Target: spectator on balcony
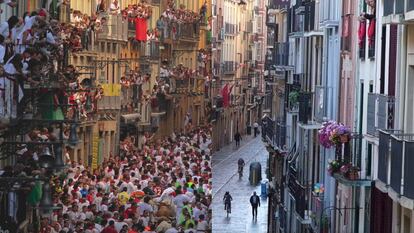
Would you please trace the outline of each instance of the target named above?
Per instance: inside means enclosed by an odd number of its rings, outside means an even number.
[[[96,13],[98,14],[103,13],[107,11],[106,6],[105,0],[101,0],[99,4],[98,2]]]
[[[121,13],[120,8],[118,1],[119,0],[113,0],[111,4],[110,5],[110,13],[116,15]]]

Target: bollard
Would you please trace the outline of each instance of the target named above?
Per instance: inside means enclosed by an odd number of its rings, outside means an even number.
[[[268,181],[267,179],[263,179],[265,180],[261,181],[261,195],[262,197],[266,197],[267,195],[267,191]]]

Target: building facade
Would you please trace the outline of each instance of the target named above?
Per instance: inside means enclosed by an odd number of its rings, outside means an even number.
[[[234,134],[238,131],[243,134],[247,133],[250,134],[253,123],[258,121],[261,116],[262,90],[264,66],[264,52],[262,51],[266,37],[265,16],[265,1],[250,1],[218,0],[213,2],[213,20],[212,24],[213,34],[213,38],[212,42],[213,48],[213,77],[209,86],[209,91],[212,109],[211,120],[214,124],[213,135],[215,150],[233,141]]]

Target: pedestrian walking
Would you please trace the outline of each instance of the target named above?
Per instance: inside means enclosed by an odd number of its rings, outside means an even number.
[[[256,121],[253,125],[254,129],[254,137],[256,137],[259,132],[258,129],[259,125]]]
[[[253,194],[250,198],[250,203],[252,207],[252,217],[256,219],[257,219],[257,208],[260,207],[260,200],[259,196],[257,196],[256,192],[253,192]]]
[[[236,145],[237,147],[240,146],[240,142],[242,139],[240,132],[236,131],[238,132],[234,135],[235,142],[236,140]]]

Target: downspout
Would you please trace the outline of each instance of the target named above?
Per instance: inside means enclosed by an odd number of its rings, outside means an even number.
[[[398,86],[400,91],[395,93],[399,93],[399,98],[396,98],[398,109],[395,109],[396,114],[397,122],[394,122],[398,125],[394,126],[395,129],[405,130],[404,129],[406,125],[405,110],[406,87],[407,71],[407,53],[404,51],[407,51],[407,38],[408,34],[407,29],[407,25],[402,24],[400,27],[400,36],[401,40],[400,49],[397,49],[397,57],[401,57],[399,75],[397,72],[397,77],[403,77],[396,80],[400,82]]]

